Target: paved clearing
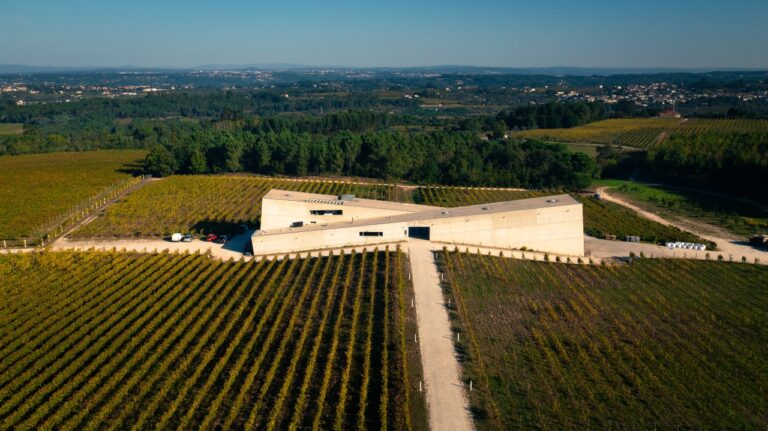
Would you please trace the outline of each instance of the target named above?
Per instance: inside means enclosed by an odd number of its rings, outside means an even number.
[[[433,246],[429,241],[410,240],[407,245],[410,258],[415,298],[419,343],[424,373],[426,397],[429,414],[430,429],[435,431],[452,430],[472,430],[472,424],[469,413],[469,406],[460,377],[460,368],[454,351],[449,316],[445,309],[442,291],[432,251]]]

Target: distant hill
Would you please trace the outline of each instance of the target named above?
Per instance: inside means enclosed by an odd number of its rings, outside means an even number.
[[[354,71],[354,70],[383,72],[422,73],[429,72],[449,74],[500,74],[523,75],[574,76],[602,76],[640,74],[684,73],[705,73],[719,71],[743,72],[756,71],[760,69],[734,68],[623,68],[557,66],[549,67],[494,67],[463,65],[443,65],[408,67],[356,67],[332,65],[308,65],[289,63],[255,63],[253,64],[208,64],[187,68],[138,67],[129,65],[121,66],[35,66],[12,64],[0,64],[0,74],[27,74],[93,72],[185,72],[198,70],[211,71],[236,71],[243,70],[298,71],[314,69],[324,69]]]

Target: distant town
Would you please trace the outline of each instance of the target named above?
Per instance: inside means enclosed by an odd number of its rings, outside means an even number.
[[[259,70],[205,70],[174,72],[83,72],[36,74],[0,74],[0,100],[21,106],[32,104],[65,103],[91,98],[141,97],[155,93],[208,91],[214,89],[237,91],[265,89],[276,92],[283,97],[317,96],[326,93],[364,93],[385,98],[402,98],[403,105],[414,109],[431,110],[444,114],[460,109],[462,114],[492,112],[497,105],[520,106],[573,101],[615,103],[628,102],[640,107],[656,107],[661,110],[706,111],[724,105],[760,112],[768,112],[768,72],[655,73],[600,76],[478,73],[473,74],[430,70],[422,71],[318,68],[313,69]]]

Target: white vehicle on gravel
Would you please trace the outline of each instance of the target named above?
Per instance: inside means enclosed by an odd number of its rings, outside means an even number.
[[[182,233],[173,233],[171,236],[171,241],[174,242],[180,242],[183,238],[183,237]]]

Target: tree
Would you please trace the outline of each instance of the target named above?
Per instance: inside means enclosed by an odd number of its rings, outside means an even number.
[[[165,146],[161,145],[157,145],[152,148],[145,158],[145,168],[150,175],[161,177],[167,176],[176,172],[178,165],[175,159]]]
[[[195,146],[190,153],[188,164],[188,172],[191,174],[203,174],[208,172],[208,167],[206,159],[203,153],[199,147]]]

